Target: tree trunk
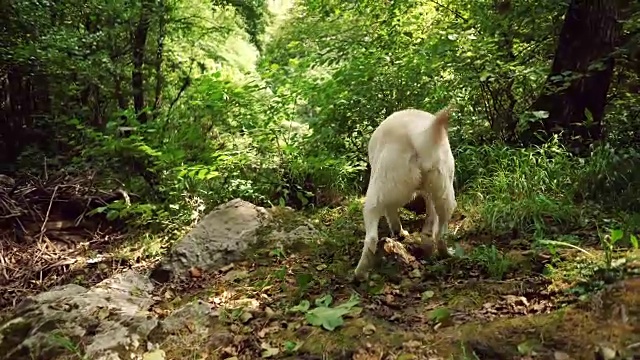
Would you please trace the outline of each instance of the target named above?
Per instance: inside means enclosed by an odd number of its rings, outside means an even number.
[[[561,134],[563,143],[576,153],[583,153],[591,144],[603,138],[603,121],[605,107],[614,67],[614,50],[621,33],[621,26],[618,21],[621,4],[619,0],[572,0],[566,13],[551,71],[545,83],[542,93],[532,106],[532,111],[548,111],[548,115],[542,122],[532,123],[529,129],[522,133],[521,138],[524,144],[539,144],[549,140],[553,134]]]
[[[153,108],[154,118],[156,115],[157,110],[160,106],[162,101],[162,92],[164,81],[162,72],[162,68],[164,47],[164,42],[166,34],[166,14],[165,5],[163,0],[159,0],[159,24],[155,65],[156,84],[155,85],[155,99]]]
[[[141,0],[140,18],[133,35],[133,60],[132,83],[132,87],[134,107],[140,123],[146,123],[147,116],[144,110],[145,105],[144,96],[144,78],[143,69],[145,54],[145,50],[148,32],[150,24],[150,14],[152,3],[148,0]]]

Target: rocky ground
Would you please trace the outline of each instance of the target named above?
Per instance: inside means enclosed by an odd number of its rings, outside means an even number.
[[[368,283],[355,284],[351,279],[364,234],[358,202],[310,213],[301,213],[279,208],[266,210],[238,200],[222,206],[208,215],[153,268],[140,264],[126,268],[112,266],[102,272],[111,276],[97,285],[68,283],[74,278],[65,274],[63,285],[31,297],[5,295],[4,325],[0,325],[0,359],[52,359],[57,358],[120,359],[464,359],[640,359],[640,262],[632,251],[617,253],[610,269],[604,270],[599,243],[589,238],[588,232],[579,235],[581,249],[557,247],[533,247],[529,241],[510,237],[496,239],[474,231],[471,218],[457,219],[449,226],[455,233],[454,257],[442,260],[413,258],[401,251],[411,247],[414,235],[402,244],[388,239],[380,249],[384,256]],[[421,225],[407,213],[402,216],[410,231],[416,231]]]

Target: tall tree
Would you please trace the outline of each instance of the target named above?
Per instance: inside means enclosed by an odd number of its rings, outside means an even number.
[[[607,96],[611,82],[615,61],[614,51],[619,40],[622,28],[619,20],[621,9],[625,7],[629,0],[571,0],[566,12],[551,71],[546,80],[542,93],[532,106],[532,110],[548,112],[548,116],[539,122],[531,124],[530,128],[522,134],[522,140],[527,144],[538,143],[547,140],[554,134],[562,133],[563,142],[575,152],[580,153],[587,149],[589,145],[603,137],[603,119]]]

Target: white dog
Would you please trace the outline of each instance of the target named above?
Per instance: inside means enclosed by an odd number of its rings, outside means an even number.
[[[444,256],[448,255],[447,245],[443,238],[454,210],[457,205],[453,185],[455,165],[448,138],[448,126],[451,108],[447,107],[434,115],[424,111],[413,109],[402,110],[392,114],[383,121],[373,133],[368,146],[368,153],[371,171],[363,212],[366,234],[361,257],[355,271],[356,279],[366,278],[375,258],[378,240],[378,224],[381,216],[385,216],[393,234],[404,236],[409,235],[402,227],[397,209],[408,203],[416,196],[424,197],[427,207],[427,218],[421,231],[424,242],[432,231],[439,253]]]

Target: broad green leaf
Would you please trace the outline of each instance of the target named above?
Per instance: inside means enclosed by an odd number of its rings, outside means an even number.
[[[439,308],[432,310],[429,314],[429,319],[432,321],[438,322],[442,322],[446,320],[450,317],[450,310],[446,308]]]
[[[312,325],[316,326],[320,326],[327,330],[332,331],[336,328],[344,324],[342,316],[348,313],[350,309],[341,308],[318,307],[314,309],[307,312],[305,316],[308,322]]]
[[[611,237],[610,235],[611,240],[610,241],[612,245],[623,238],[624,233],[622,230],[618,229],[615,229],[611,231]]]

